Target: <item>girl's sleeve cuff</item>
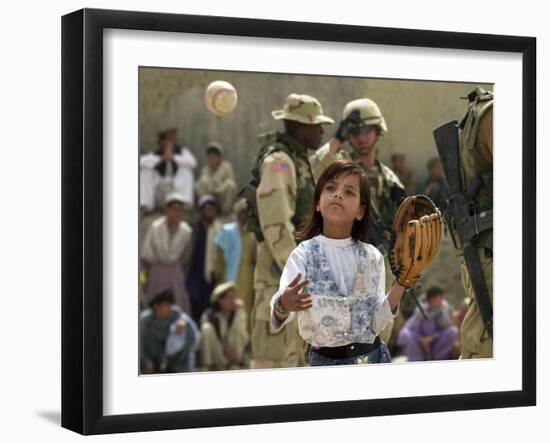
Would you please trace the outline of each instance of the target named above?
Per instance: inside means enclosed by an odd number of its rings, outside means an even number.
[[[270,304],[270,315],[269,330],[271,334],[276,334],[280,332],[286,324],[290,323],[293,319],[295,315],[295,312],[290,312],[288,316],[284,321],[280,321],[275,314],[275,302],[276,304],[280,295],[278,291],[273,295]]]

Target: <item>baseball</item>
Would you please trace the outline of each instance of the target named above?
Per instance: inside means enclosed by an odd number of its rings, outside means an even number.
[[[209,84],[205,92],[205,102],[208,109],[216,115],[222,116],[231,112],[235,109],[237,102],[237,92],[233,85],[225,81],[218,80]]]

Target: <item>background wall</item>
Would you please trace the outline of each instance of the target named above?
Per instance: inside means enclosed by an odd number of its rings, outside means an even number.
[[[438,1],[409,2],[405,1],[348,3],[281,0],[273,2],[220,1],[175,3],[163,0],[152,3],[143,0],[77,1],[62,0],[50,2],[11,2],[4,5],[1,31],[2,67],[0,71],[2,132],[0,188],[3,216],[0,223],[2,317],[0,322],[1,358],[0,385],[1,440],[7,442],[32,441],[85,441],[82,437],[60,428],[60,289],[61,285],[60,224],[61,195],[60,128],[60,16],[82,7],[147,10],[181,13],[251,17],[397,27],[538,36],[538,160],[539,195],[549,195],[548,178],[541,173],[550,166],[547,155],[543,157],[543,139],[549,118],[549,88],[542,89],[542,81],[550,72],[550,37],[543,3],[527,0],[518,6],[517,2],[480,3],[470,0],[445,5]],[[546,376],[550,368],[548,345],[550,327],[544,316],[550,306],[547,297],[550,287],[543,274],[550,266],[547,252],[550,248],[547,234],[539,235],[538,292],[538,375],[538,407],[297,423],[91,437],[87,441],[175,442],[188,441],[212,442],[225,441],[255,442],[359,440],[423,442],[506,441],[543,440],[548,436],[547,422],[550,411],[550,391]],[[539,221],[549,218],[548,198],[539,198]]]
[[[140,152],[146,152],[157,148],[157,133],[167,128],[178,127],[178,141],[191,149],[200,163],[195,172],[197,177],[206,161],[205,148],[209,141],[219,141],[224,147],[224,157],[233,164],[239,189],[250,179],[254,155],[258,152],[257,134],[276,129],[282,130],[284,125],[271,117],[271,110],[283,108],[286,96],[291,92],[305,93],[319,98],[325,114],[336,120],[334,125],[325,125],[324,141],[328,141],[335,131],[345,104],[353,99],[367,96],[378,104],[388,126],[388,132],[380,140],[377,146],[379,159],[389,165],[391,154],[397,150],[406,154],[406,166],[414,172],[418,182],[427,172],[426,166],[429,159],[438,155],[432,133],[433,129],[452,119],[460,120],[464,114],[467,101],[459,99],[474,89],[475,84],[461,83],[351,78],[336,77],[174,69],[141,68],[139,79],[139,101],[140,105],[139,134]],[[419,286],[423,292],[434,284],[443,288],[450,303],[456,307],[462,306],[465,295],[461,284],[460,265],[450,237],[446,235],[437,258],[424,274]],[[238,104],[233,112],[222,117],[209,112],[204,103],[204,92],[209,82],[220,79],[229,81],[238,91]],[[491,90],[493,85],[479,84],[486,89]]]
[[[282,128],[282,124],[272,119],[271,110],[283,108],[285,97],[291,92],[313,95],[320,100],[325,113],[333,118],[337,124],[325,126],[325,142],[334,134],[345,103],[357,98],[369,97],[378,104],[386,120],[389,130],[379,143],[379,158],[389,164],[391,153],[401,151],[406,154],[408,166],[419,176],[426,175],[426,164],[429,158],[437,155],[432,133],[434,128],[452,119],[460,119],[464,113],[466,100],[459,100],[475,88],[474,84],[395,80],[344,78],[313,76],[147,68],[140,70],[140,151],[147,151],[156,146],[158,131],[166,127],[178,127],[179,141],[192,149],[202,166],[205,161],[204,148],[209,141],[218,140],[226,149],[226,156],[234,165],[238,181],[241,186],[249,179],[252,153],[257,152],[257,135],[270,130]],[[239,100],[235,111],[223,117],[219,117],[208,111],[204,104],[204,90],[210,82],[219,79],[229,81],[237,89]],[[480,84],[486,89],[492,89],[492,85]]]

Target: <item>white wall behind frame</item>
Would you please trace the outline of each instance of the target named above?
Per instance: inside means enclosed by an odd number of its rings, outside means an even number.
[[[548,180],[543,173],[550,165],[542,150],[545,124],[550,118],[548,107],[550,95],[541,80],[550,73],[548,55],[550,47],[544,3],[527,0],[520,3],[465,1],[443,5],[440,1],[397,1],[344,5],[340,2],[324,2],[280,0],[276,2],[220,1],[175,3],[170,1],[116,0],[109,2],[90,0],[83,2],[66,0],[49,2],[7,2],[3,9],[4,23],[0,29],[4,64],[0,76],[3,87],[0,114],[4,123],[0,185],[3,207],[10,214],[2,218],[2,293],[6,300],[19,294],[25,297],[25,321],[13,314],[5,302],[0,330],[2,339],[1,411],[4,418],[0,434],[3,441],[84,441],[84,437],[59,428],[60,393],[60,134],[60,16],[81,7],[89,7],[250,17],[458,31],[538,36],[538,171],[539,195],[550,195]],[[166,442],[197,441],[281,442],[281,438],[312,439],[321,442],[337,441],[346,436],[366,436],[373,441],[387,440],[404,441],[463,443],[465,438],[477,441],[519,441],[539,435],[545,436],[550,396],[549,385],[544,376],[549,367],[547,343],[550,338],[550,329],[543,315],[550,307],[546,298],[539,297],[538,313],[539,399],[537,407],[339,420],[133,434],[93,437],[98,441]],[[548,294],[550,287],[539,277],[550,265],[546,251],[550,250],[547,234],[541,233],[538,242],[538,294]],[[548,204],[539,196],[539,220],[548,220],[550,215]],[[25,168],[16,167],[19,158],[24,160]],[[32,353],[22,344],[34,346]],[[31,141],[23,143],[22,135]]]
[[[137,347],[137,326],[133,294],[137,294],[137,230],[136,213],[137,191],[137,66],[158,66],[271,72],[275,71],[370,77],[422,79],[452,81],[483,81],[495,83],[498,96],[495,106],[495,143],[499,147],[495,155],[495,251],[506,251],[506,260],[495,259],[495,293],[521,294],[521,281],[507,279],[521,264],[521,243],[508,243],[507,233],[517,222],[504,217],[507,199],[522,202],[521,188],[509,188],[507,177],[515,173],[515,158],[498,153],[511,151],[521,143],[521,131],[515,124],[516,115],[508,110],[521,108],[521,65],[519,55],[436,49],[385,47],[370,45],[323,43],[129,31],[109,30],[104,35],[105,54],[104,77],[108,89],[104,92],[105,166],[108,183],[105,187],[105,232],[111,233],[104,243],[106,254],[104,269],[106,278],[104,304],[106,319],[104,373],[108,381],[104,399],[106,413],[130,413],[310,402],[516,390],[521,386],[521,362],[510,353],[499,351],[504,343],[515,349],[521,349],[520,335],[505,325],[521,325],[521,316],[513,297],[497,297],[495,359],[488,361],[396,365],[362,368],[323,368],[315,370],[253,371],[207,374],[187,374],[168,377],[136,377]],[[342,56],[343,52],[351,60],[369,60],[368,64],[332,65],[325,62]],[[217,396],[202,396],[205,384],[212,390],[225,393]],[[377,383],[364,383],[367,372]],[[174,390],[186,392],[186,396],[172,396]],[[411,378],[429,383],[408,383]],[[280,390],[281,383],[289,388]]]

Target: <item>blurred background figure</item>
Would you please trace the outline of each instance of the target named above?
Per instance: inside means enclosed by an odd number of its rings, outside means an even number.
[[[227,223],[222,226],[215,239],[216,251],[215,280],[220,283],[230,281],[234,281],[237,289],[237,297],[243,301],[247,316],[249,319],[253,301],[254,291],[253,287],[254,279],[254,269],[256,262],[256,252],[257,242],[254,234],[245,230],[247,218],[247,206],[245,199],[238,199],[234,206],[234,212],[236,217],[236,221],[231,223]]]
[[[196,325],[190,317],[179,309],[174,303],[174,294],[169,288],[158,292],[151,301],[148,308],[141,313],[139,322],[140,338],[140,360],[141,372],[144,374],[193,371],[195,367],[195,359],[194,355],[200,340],[200,333]]]
[[[416,178],[413,172],[405,166],[406,162],[406,158],[404,153],[399,151],[394,151],[391,156],[391,168],[397,176],[403,185],[407,193],[407,194],[411,195],[415,193],[416,189]]]
[[[177,128],[168,128],[158,132],[158,149],[140,157],[140,207],[144,213],[158,209],[162,209],[166,195],[171,192],[176,191],[182,195],[184,202],[189,208],[193,208],[194,198],[193,192],[194,186],[194,169],[197,165],[196,159],[187,147],[177,145]]]
[[[409,318],[399,333],[398,343],[405,353],[409,361],[436,360],[445,360],[450,359],[452,351],[458,339],[458,328],[452,324],[452,309],[445,299],[443,290],[435,285],[428,289],[425,302],[420,303],[425,314],[425,319],[419,309]]]
[[[387,343],[388,348],[392,357],[392,361],[394,356],[402,357],[403,352],[398,343],[399,336],[400,332],[405,325],[408,319],[414,314],[417,307],[414,299],[417,288],[422,287],[419,285],[412,289],[402,298],[397,315],[394,320],[394,324],[389,341]]]
[[[443,167],[441,161],[438,157],[433,157],[427,162],[428,175],[424,176],[418,185],[417,192],[426,195],[431,198],[440,209],[444,209],[447,205],[446,201],[449,195],[448,187],[444,175]]]
[[[183,196],[175,191],[166,196],[165,203],[165,215],[153,221],[146,234],[141,253],[141,262],[142,272],[141,277],[145,290],[145,305],[149,304],[155,295],[162,289],[170,288],[173,292],[176,304],[187,313],[191,315],[191,307],[185,283],[185,279],[190,260],[192,229],[186,222],[182,220],[185,200]]]
[[[187,275],[187,289],[190,296],[193,320],[199,325],[202,313],[208,305],[210,295],[215,283],[214,275],[215,255],[216,253],[214,241],[218,232],[221,227],[221,223],[218,219],[218,207],[216,201],[213,196],[206,194],[201,197],[198,202],[199,218],[193,225],[192,246],[192,252],[190,260],[189,271]]]
[[[214,196],[223,217],[230,216],[237,193],[237,186],[232,165],[228,161],[223,159],[223,148],[218,142],[211,142],[207,145],[206,152],[207,163],[202,169],[201,174],[196,183],[195,188],[198,198],[208,194]]]
[[[249,366],[245,361],[245,350],[249,342],[248,323],[245,309],[241,300],[237,299],[236,288],[233,282],[226,282],[217,286],[212,293],[210,298],[211,306],[202,314],[201,321],[202,342],[201,347],[201,366],[208,370],[236,369]]]

